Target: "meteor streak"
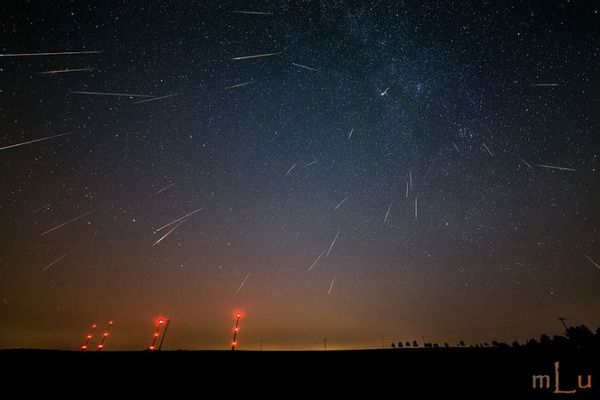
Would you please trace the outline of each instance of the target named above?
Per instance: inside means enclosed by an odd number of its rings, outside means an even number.
[[[142,98],[151,98],[155,99],[157,97],[153,95],[135,94],[124,93],[104,92],[81,91],[70,91],[69,93],[73,94],[88,95],[109,96],[124,97],[128,97],[133,98],[137,97]]]
[[[415,195],[414,210],[415,219],[418,219],[418,197],[416,196]]]
[[[172,188],[175,184],[176,183],[172,183],[158,190],[158,191],[154,194],[157,195],[170,188],[171,186]]]
[[[335,212],[338,208],[339,208],[346,202],[348,198],[343,199],[340,203],[338,203],[334,209]]]
[[[187,220],[184,219],[178,223],[171,229],[167,232],[152,245],[153,246],[157,245],[158,244],[167,237],[174,231],[182,224]]]
[[[79,72],[92,71],[95,69],[93,68],[74,68],[76,69],[71,69],[53,70],[38,72],[38,74],[43,75],[50,75],[62,73]]]
[[[294,169],[296,166],[296,164],[293,164],[289,169],[284,176],[288,176]]]
[[[166,95],[152,98],[145,100],[138,101],[133,103],[134,104],[138,104],[155,101],[155,100],[159,100],[174,97],[179,95],[177,94],[168,94],[170,95]]]
[[[50,202],[49,204],[43,205],[45,206],[40,207],[33,211],[33,213],[36,213],[43,210],[49,209],[51,206]]]
[[[587,260],[593,264],[593,265],[599,269],[600,269],[600,265],[593,260],[590,256],[587,255],[585,256]]]
[[[50,263],[42,269],[42,272],[46,271],[48,269],[57,263],[65,257],[68,255],[65,253]]]
[[[53,231],[61,228],[71,223],[83,218],[88,215],[92,214],[92,210],[63,223],[48,230],[41,233],[41,237]]]
[[[251,274],[251,272],[249,272],[239,286],[236,292],[236,293],[240,293],[239,292],[242,288],[250,276]]]
[[[384,219],[384,224],[386,224],[391,210],[392,208],[393,201],[391,201],[389,206]]]
[[[274,53],[266,53],[254,55],[243,56],[231,58],[231,60],[236,60],[234,61],[241,60],[251,59],[267,57],[278,55],[282,53],[280,52],[276,52]]]
[[[315,72],[319,72],[319,70],[308,66],[296,63],[292,63],[292,65],[303,69],[309,70]]]
[[[47,52],[25,53],[0,54],[0,57],[20,57],[41,56],[47,56],[64,55],[68,55],[91,54],[97,54],[103,51],[69,51],[67,52]]]
[[[249,11],[235,10],[237,11],[232,11],[232,13],[237,14],[256,15],[272,15],[272,12],[254,11]]]
[[[0,148],[0,151],[12,148],[21,146],[35,143],[52,139],[63,136],[71,135],[74,132],[66,132],[68,133],[64,133],[51,136],[32,140],[27,141],[3,147]]]
[[[335,273],[334,275],[330,285],[328,292],[328,295],[330,295],[334,284],[335,283],[336,275]]]
[[[326,251],[324,251],[320,253],[320,254],[313,262],[309,267],[308,270],[310,272],[318,262],[321,258],[325,252]]]
[[[338,230],[335,237],[330,246],[327,252],[326,257],[327,258],[332,250],[338,238],[340,231],[341,230]]]
[[[245,82],[237,84],[231,86],[225,87],[225,90],[227,90],[235,88],[243,87],[251,84],[255,82],[253,81],[247,81],[249,82]]]
[[[204,208],[205,207],[202,207],[189,213],[169,223],[164,225],[154,231],[158,232],[163,229],[180,221],[185,219],[190,216],[198,212]]]
[[[533,169],[531,165],[526,161],[523,158],[519,157],[519,158],[529,169]]]
[[[482,143],[482,144],[486,151],[493,157],[494,155],[488,146],[483,142]]]
[[[569,171],[576,172],[577,170],[572,168],[556,166],[543,164],[536,164],[536,166],[548,169],[553,169],[565,171]]]

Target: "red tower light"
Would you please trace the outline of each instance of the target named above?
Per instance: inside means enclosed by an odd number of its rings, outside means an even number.
[[[93,334],[97,326],[97,324],[93,323],[90,328],[89,332],[86,336],[84,342],[80,348],[81,351],[85,351],[88,349],[88,345],[93,336]]]
[[[170,320],[166,318],[162,317],[159,317],[156,321],[156,328],[154,333],[152,342],[148,349],[148,350],[152,351],[156,350],[156,342],[158,338],[160,335],[160,331],[163,326],[165,327],[163,331],[162,337],[160,343],[158,347],[158,351],[162,349],[162,345],[165,337]]]
[[[242,314],[241,312],[237,312],[233,315],[235,315],[235,325],[233,335],[232,345],[231,350],[235,350],[237,345],[237,337],[239,330],[239,323],[241,316],[242,318]]]
[[[105,331],[102,336],[100,343],[98,345],[96,350],[98,351],[102,350],[105,346],[105,343],[111,329],[114,323],[112,320],[108,322],[108,325]]]

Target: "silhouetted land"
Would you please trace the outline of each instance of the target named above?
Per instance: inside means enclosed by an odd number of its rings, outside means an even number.
[[[7,376],[37,376],[39,381],[66,382],[77,380],[92,383],[97,380],[100,386],[124,384],[130,388],[137,385],[158,385],[183,391],[201,384],[229,390],[239,386],[251,391],[262,390],[273,391],[282,385],[291,391],[316,390],[324,385],[327,392],[341,394],[360,389],[372,391],[374,398],[384,397],[383,393],[393,391],[386,398],[406,398],[403,393],[455,395],[484,398],[597,398],[600,387],[600,346],[599,335],[574,327],[569,336],[543,337],[538,340],[531,340],[522,345],[511,346],[496,342],[488,347],[452,347],[341,351],[312,351],[278,352],[236,351],[88,352],[37,350],[0,350],[0,358],[4,367],[10,366]],[[560,362],[560,388],[567,391],[576,388],[578,375],[582,374],[585,384],[588,375],[592,375],[592,389],[580,389],[574,394],[554,394],[555,362]],[[532,375],[549,375],[550,389],[532,389]]]

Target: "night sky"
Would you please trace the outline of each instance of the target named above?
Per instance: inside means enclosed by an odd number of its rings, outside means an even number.
[[[596,328],[600,323],[600,175],[600,8],[591,1],[285,1],[92,1],[10,1],[0,4],[0,163],[0,222],[0,347],[78,348],[92,322],[116,321],[106,349],[143,349],[150,344],[154,321],[160,315],[172,319],[165,348],[226,349],[230,344],[234,310],[243,310],[239,349],[257,349],[262,338],[266,349],[320,348],[325,336],[331,348],[381,347],[381,341],[422,340],[472,343],[497,339],[510,341],[563,330],[557,317]],[[46,140],[7,147],[41,138]]]

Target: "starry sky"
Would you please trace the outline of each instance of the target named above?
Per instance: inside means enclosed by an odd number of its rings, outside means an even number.
[[[589,1],[207,1],[71,2],[3,1],[0,47],[0,220],[2,224],[0,247],[0,347],[78,348],[91,322],[116,321],[106,349],[143,349],[150,344],[154,321],[160,315],[172,319],[165,348],[218,349],[230,346],[234,310],[243,311],[239,348],[290,349],[319,348],[326,336],[332,348],[380,347],[382,341],[425,339],[442,342],[521,339],[562,330],[558,317],[595,327],[600,324],[599,167],[600,91],[600,7]]]

